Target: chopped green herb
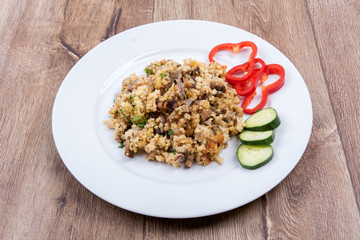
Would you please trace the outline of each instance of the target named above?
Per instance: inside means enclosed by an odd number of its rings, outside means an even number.
[[[164,73],[162,73],[160,74],[161,78],[162,79],[168,76],[168,74]]]
[[[134,94],[135,95],[130,95],[130,97],[129,97],[131,101],[131,103],[134,103],[136,95]]]
[[[137,125],[138,126],[142,128],[146,125],[147,121],[147,119],[142,117],[136,116],[134,116],[131,120],[132,123]]]
[[[113,100],[114,104],[116,103],[116,99]]]
[[[147,68],[145,68],[145,73],[146,71],[147,76],[151,75],[151,70]]]
[[[168,132],[168,133],[170,136],[174,134],[172,133],[174,133],[172,129],[171,128]]]
[[[128,117],[124,114],[124,113],[122,109],[120,108],[119,110],[123,117],[124,118]]]
[[[167,152],[172,153],[175,155],[177,152],[171,147],[169,148],[168,148]]]
[[[123,148],[124,147],[124,143],[122,142],[120,142],[120,146],[119,144],[118,148]]]

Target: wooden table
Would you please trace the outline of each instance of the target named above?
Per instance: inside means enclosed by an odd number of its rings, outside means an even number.
[[[356,0],[259,1],[215,0],[142,0],[128,1],[63,0],[55,1],[39,0],[17,1],[5,0],[0,2],[0,175],[0,239],[264,239],[360,239],[360,216],[359,212],[360,192],[360,83],[360,2]],[[143,216],[116,207],[95,196],[78,183],[63,164],[55,147],[51,129],[51,116],[54,99],[58,89],[67,73],[84,54],[101,42],[119,32],[143,24],[172,19],[203,19],[232,25],[251,32],[266,40],[282,51],[295,65],[303,76],[311,95],[314,115],[312,135],[308,146],[299,163],[289,176],[270,192],[258,199],[244,206],[228,212],[203,218],[175,220]]]

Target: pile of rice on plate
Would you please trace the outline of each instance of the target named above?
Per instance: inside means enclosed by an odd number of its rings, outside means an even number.
[[[231,136],[237,135],[244,129],[243,112],[239,105],[240,99],[232,86],[225,81],[226,70],[216,63],[207,64],[191,59],[185,59],[183,65],[171,60],[156,61],[145,68],[146,75],[140,76],[132,74],[128,78],[124,79],[121,92],[117,97],[114,104],[109,111],[110,119],[104,121],[108,127],[115,130],[115,140],[124,146],[126,157],[133,157],[134,153],[143,150],[147,153],[146,159],[170,164],[175,167],[184,166],[189,169],[195,161],[198,165],[207,165],[214,160],[221,164],[224,159],[218,155],[222,149],[226,148]]]

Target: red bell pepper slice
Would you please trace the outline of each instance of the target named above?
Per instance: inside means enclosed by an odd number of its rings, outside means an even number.
[[[245,97],[242,103],[241,107],[243,108],[243,112],[247,114],[253,114],[257,112],[257,111],[262,109],[266,105],[268,96],[268,91],[265,90],[263,86],[262,88],[262,97],[260,102],[258,105],[251,109],[247,108],[250,104],[256,94],[256,91],[255,91],[251,94]]]
[[[255,64],[260,62],[261,66],[259,69],[255,69],[254,72],[254,73],[249,80],[250,84],[249,86],[247,81],[244,83],[231,81],[228,80],[234,87],[237,92],[240,96],[245,96],[251,94],[255,91],[258,84],[260,78],[263,76],[265,67],[266,66],[264,61],[262,59],[259,58],[255,59]]]
[[[260,103],[256,106],[254,108],[250,109],[248,107],[256,94],[256,90],[251,94],[246,96],[242,103],[241,107],[243,108],[244,113],[248,114],[252,114],[259,110],[260,110],[266,105],[268,97],[268,95],[277,91],[284,85],[285,81],[285,72],[284,68],[280,65],[276,64],[269,64],[271,65],[266,65],[265,68],[264,72],[266,75],[273,74],[279,75],[279,79],[276,81],[268,85],[264,86],[262,86],[262,97]]]
[[[250,64],[249,72],[245,75],[241,77],[241,79],[247,79],[253,74],[254,68],[254,60],[257,53],[257,48],[256,44],[250,41],[242,41],[244,42],[234,43],[228,43],[220,44],[216,46],[210,51],[209,55],[209,59],[210,63],[215,62],[214,57],[217,52],[223,50],[230,50],[234,52],[234,54],[237,54],[242,48],[246,47],[250,47],[252,50],[248,61]],[[234,76],[235,78],[239,78],[239,77]],[[225,67],[226,68],[227,67],[223,65],[223,67]]]
[[[277,91],[284,85],[285,81],[285,72],[284,68],[280,65],[276,64],[270,64],[265,66],[265,72],[268,76],[270,74],[274,74],[279,75],[279,79],[276,81],[268,85],[264,86],[268,91],[270,93],[268,94],[273,93]]]
[[[252,73],[253,75],[253,70],[251,74],[250,63],[248,62],[245,63],[240,65],[238,65],[229,70],[225,76],[225,78],[228,82],[232,84],[241,83],[245,82]],[[246,74],[241,77],[232,76],[235,74],[241,72],[246,73],[247,69],[248,70],[247,74]],[[246,77],[244,79],[244,76],[248,76]]]

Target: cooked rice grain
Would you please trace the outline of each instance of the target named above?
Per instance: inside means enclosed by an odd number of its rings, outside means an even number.
[[[220,151],[226,147],[230,137],[238,134],[244,128],[243,113],[242,109],[239,105],[240,100],[236,92],[231,85],[226,82],[224,77],[227,72],[217,63],[206,64],[192,59],[185,59],[183,65],[171,60],[155,61],[145,69],[146,75],[142,76],[131,75],[123,81],[122,90],[119,94],[109,112],[111,116],[109,120],[104,121],[108,127],[115,130],[115,141],[122,142],[125,147],[125,155],[133,158],[133,154],[141,150],[146,152],[146,159],[168,163],[175,167],[184,166],[189,169],[194,162],[201,165],[208,165],[212,160],[222,164],[223,160],[219,155]]]

